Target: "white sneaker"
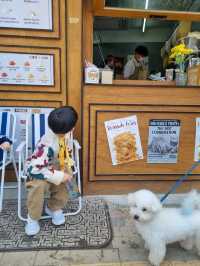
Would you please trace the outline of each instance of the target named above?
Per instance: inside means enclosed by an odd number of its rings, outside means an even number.
[[[45,207],[45,211],[52,219],[52,223],[55,225],[60,225],[65,223],[65,217],[62,210],[61,209],[56,211],[54,211],[50,210],[46,205]]]
[[[25,226],[25,233],[29,236],[36,235],[40,230],[40,226],[37,220],[33,220],[28,214],[28,218],[27,223]]]

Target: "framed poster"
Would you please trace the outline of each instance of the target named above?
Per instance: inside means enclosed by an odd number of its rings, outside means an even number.
[[[25,141],[26,131],[26,122],[27,114],[30,113],[43,113],[48,114],[55,108],[48,108],[30,107],[0,107],[0,112],[5,111],[14,112],[16,115],[16,125],[17,125],[16,129],[16,133],[15,137],[16,141],[13,145],[14,145],[14,151],[22,141]],[[29,130],[28,135],[29,133],[29,140],[31,140],[32,132],[31,133],[32,129],[30,126],[28,129]],[[32,150],[32,141],[30,141],[29,145],[28,143],[29,150]],[[18,155],[19,154],[15,153],[16,158],[14,159],[18,160]]]
[[[194,157],[194,161],[199,161],[200,159],[200,117],[196,118],[196,129],[195,144],[195,148]]]
[[[155,119],[149,121],[149,136],[148,141],[147,162],[150,163],[177,163],[178,151],[179,142],[180,126],[180,120],[165,120]]]
[[[142,159],[143,159],[143,154],[142,149],[139,132],[137,120],[137,116],[131,116],[123,118],[107,121],[105,121],[105,125],[107,136],[110,152],[113,166],[114,165],[122,164]]]
[[[53,29],[52,0],[0,0],[0,28],[9,28],[28,29],[47,30],[51,31]]]
[[[0,52],[0,84],[15,85],[29,85],[34,86],[32,85],[43,86],[54,86],[54,55],[44,54],[36,54],[14,53],[8,53]]]

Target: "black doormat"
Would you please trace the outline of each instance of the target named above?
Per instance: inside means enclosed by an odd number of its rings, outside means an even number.
[[[76,215],[72,216],[66,216],[66,222],[64,225],[56,226],[52,224],[50,219],[40,221],[41,230],[36,236],[26,236],[24,230],[24,223],[18,218],[16,201],[10,200],[4,201],[4,205],[3,210],[0,214],[0,251],[17,251],[49,249],[78,249],[101,248],[107,246],[110,242],[112,238],[112,233],[109,212],[108,207],[103,200],[96,199],[94,200],[83,200],[82,210]],[[74,201],[69,203],[66,209],[72,211],[77,209],[78,202]],[[23,211],[25,211],[24,207]]]

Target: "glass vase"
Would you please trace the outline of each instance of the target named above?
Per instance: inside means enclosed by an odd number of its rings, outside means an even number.
[[[177,71],[176,72],[176,77],[175,82],[176,80],[176,86],[186,86],[187,82],[187,73],[183,71],[179,71],[181,70]]]

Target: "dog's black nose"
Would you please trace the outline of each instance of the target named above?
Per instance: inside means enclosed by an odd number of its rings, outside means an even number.
[[[139,216],[138,215],[134,215],[134,219],[137,220],[139,219]]]

